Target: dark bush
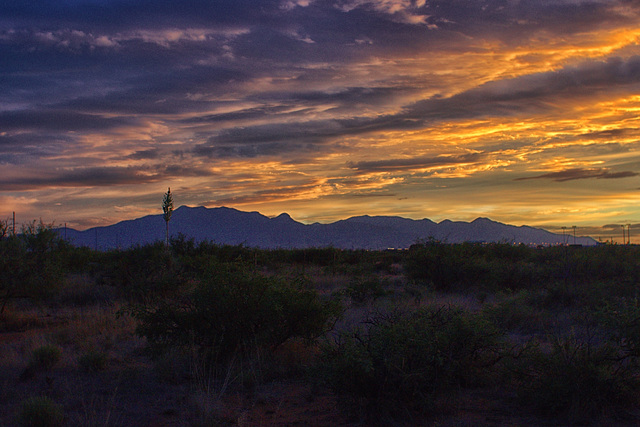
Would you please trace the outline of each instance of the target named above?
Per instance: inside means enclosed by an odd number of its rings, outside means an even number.
[[[563,337],[556,337],[549,352],[545,352],[539,349],[522,360],[520,375],[521,381],[519,395],[522,401],[544,416],[556,418],[563,418],[568,421],[580,423],[597,420],[601,416],[615,417],[623,414],[625,408],[633,408],[637,403],[637,389],[640,384],[637,367],[618,357],[620,348],[593,336],[583,336],[573,333]]]
[[[62,351],[59,347],[52,345],[43,345],[33,350],[29,363],[30,368],[38,370],[50,370],[58,363],[62,355]]]
[[[45,396],[35,396],[29,398],[22,402],[16,420],[18,425],[26,427],[56,427],[64,425],[64,414],[62,408],[51,399]]]
[[[340,308],[336,303],[322,301],[316,292],[299,283],[293,283],[252,273],[233,271],[221,271],[217,275],[206,278],[190,293],[177,300],[165,301],[155,307],[136,309],[133,314],[141,321],[137,332],[147,338],[153,350],[161,351],[170,348],[195,346],[199,351],[211,355],[213,359],[223,363],[239,355],[246,355],[261,349],[273,349],[293,337],[313,339],[324,333],[339,313]]]
[[[159,299],[176,295],[184,286],[187,280],[181,267],[171,252],[167,250],[164,242],[157,242],[153,244],[133,247],[129,249],[112,251],[104,255],[102,261],[102,272],[99,284],[114,287],[129,300],[140,302],[152,299]]]
[[[329,385],[339,394],[347,397],[355,405],[351,407],[369,416],[381,415],[404,418],[416,412],[425,413],[435,409],[437,399],[462,386],[471,386],[484,380],[487,369],[497,361],[502,353],[501,334],[482,318],[451,307],[431,307],[408,313],[376,314],[365,323],[367,327],[339,335],[335,342],[326,346],[323,352],[321,369]]]
[[[351,279],[349,284],[341,293],[349,297],[351,301],[357,304],[363,304],[370,301],[374,301],[390,293],[384,289],[383,283],[378,276],[367,276],[365,277],[355,277]]]
[[[81,368],[86,371],[95,372],[103,370],[107,367],[108,361],[108,357],[105,353],[93,350],[91,350],[82,355],[78,359],[78,363]]]
[[[491,303],[485,304],[482,311],[492,322],[505,331],[516,332],[522,334],[543,333],[553,320],[550,315],[541,308],[539,301],[547,299],[547,292],[544,290],[535,291],[529,290],[522,290],[516,293],[506,295],[502,294],[497,294],[498,301]]]
[[[51,225],[47,225],[41,222],[37,225],[35,221],[24,226],[21,235],[12,235],[0,239],[0,313],[2,313],[10,300],[19,298],[34,300],[41,300],[54,295],[64,279],[63,257],[69,248],[68,244],[61,239]]]

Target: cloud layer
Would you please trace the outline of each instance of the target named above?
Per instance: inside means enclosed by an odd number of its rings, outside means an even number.
[[[2,2],[0,9],[0,197],[7,218],[14,209],[25,220],[41,217],[81,228],[157,212],[163,192],[170,186],[178,205],[226,205],[273,215],[285,211],[302,222],[329,221],[359,214],[399,215],[418,218],[470,220],[481,215],[512,223],[557,227],[567,224],[595,225],[637,221],[639,211],[640,118],[640,4],[626,0],[488,1],[436,0],[237,0],[173,2],[76,0],[63,2]]]

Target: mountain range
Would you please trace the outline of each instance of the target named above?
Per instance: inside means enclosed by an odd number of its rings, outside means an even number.
[[[496,222],[486,218],[478,218],[471,222],[464,222],[445,220],[439,223],[427,219],[415,220],[392,216],[359,216],[327,224],[305,224],[295,221],[286,213],[271,218],[256,212],[247,212],[225,207],[213,208],[181,206],[174,211],[169,224],[170,236],[175,237],[181,234],[196,242],[207,241],[217,244],[242,245],[263,248],[286,248],[333,247],[347,249],[369,249],[406,248],[421,240],[433,239],[449,243],[472,242],[502,242],[532,245],[553,245],[567,243],[585,245],[596,245],[596,241],[589,237],[577,237],[555,234],[542,229],[526,226],[515,226]],[[124,248],[156,242],[165,238],[165,222],[161,213],[121,222],[112,225],[80,231],[68,228],[60,231],[69,242],[77,246],[85,246],[101,250]]]

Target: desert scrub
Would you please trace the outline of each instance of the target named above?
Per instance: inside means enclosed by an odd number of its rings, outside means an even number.
[[[178,299],[166,300],[153,307],[138,306],[132,313],[140,322],[136,333],[147,338],[150,347],[157,353],[176,347],[188,349],[194,347],[224,364],[238,355],[254,353],[263,350],[272,350],[289,339],[295,337],[311,340],[325,333],[340,313],[342,307],[330,300],[322,300],[317,293],[300,282],[283,280],[243,271],[228,271],[207,277],[191,292]]]
[[[84,370],[90,372],[95,372],[100,371],[106,369],[108,362],[108,357],[106,353],[92,350],[82,355],[78,359],[78,365]]]
[[[385,288],[386,283],[377,276],[372,275],[363,277],[357,276],[351,279],[348,286],[339,292],[341,294],[350,298],[353,303],[361,305],[370,302],[374,302],[378,299],[390,293]]]
[[[36,370],[51,370],[60,360],[62,355],[62,351],[58,346],[47,344],[34,349],[29,360],[29,368]]]
[[[44,396],[38,396],[29,398],[21,403],[16,419],[18,425],[26,427],[55,427],[64,425],[64,415],[61,407],[48,397]]]
[[[63,256],[68,250],[68,244],[58,236],[52,225],[34,223],[23,225],[22,234],[16,234],[0,240],[0,314],[4,312],[9,302],[13,300],[22,299],[37,301],[45,300],[55,295],[63,281],[64,273]]]
[[[485,304],[482,309],[484,314],[494,322],[500,328],[507,331],[528,334],[543,332],[551,328],[553,317],[537,302],[542,298],[546,298],[546,290],[540,290],[536,291],[528,290],[522,290],[511,294],[498,293],[496,296],[496,302]]]
[[[501,333],[483,318],[449,306],[431,306],[412,312],[379,313],[370,317],[361,328],[339,335],[334,342],[326,345],[323,350],[320,373],[334,391],[347,397],[354,404],[350,407],[366,417],[382,415],[403,418],[415,412],[424,413],[436,410],[435,402],[458,387],[475,385],[485,380],[488,368],[497,362],[504,350]]]
[[[519,374],[520,384],[518,393],[522,402],[542,415],[556,419],[565,419],[573,423],[582,423],[597,420],[599,416],[616,417],[622,415],[629,409],[637,408],[638,402],[639,371],[637,362],[621,356],[621,349],[613,343],[600,336],[572,331],[569,335],[552,337],[550,351],[543,351],[540,347],[521,360]]]

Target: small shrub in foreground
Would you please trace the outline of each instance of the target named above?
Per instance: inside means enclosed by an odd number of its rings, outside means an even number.
[[[61,407],[48,397],[42,396],[28,398],[28,399],[22,402],[17,417],[17,421],[18,425],[26,427],[55,427],[64,425],[64,415]]]

